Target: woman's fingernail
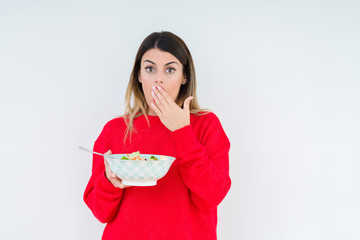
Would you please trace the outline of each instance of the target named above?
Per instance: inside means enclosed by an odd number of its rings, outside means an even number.
[[[152,95],[156,96],[155,95],[155,94],[152,90]]]
[[[152,86],[152,89],[155,90],[156,90],[155,86]]]

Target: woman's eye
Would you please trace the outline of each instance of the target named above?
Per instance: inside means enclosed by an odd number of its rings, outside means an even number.
[[[175,72],[175,69],[173,68],[169,68],[166,70],[168,73],[172,73]]]
[[[148,72],[153,72],[154,71],[153,67],[145,67],[145,70]]]

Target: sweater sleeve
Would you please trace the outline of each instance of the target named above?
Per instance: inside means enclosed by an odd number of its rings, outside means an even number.
[[[200,209],[209,210],[218,206],[229,190],[231,185],[231,180],[229,176],[229,155],[230,143],[222,127],[218,118],[213,114],[209,113],[208,121],[204,122],[202,127],[201,125],[196,132],[191,124],[173,132],[172,133],[177,151],[177,155],[179,162],[179,170],[185,185],[190,189],[190,199],[196,207]]]
[[[104,160],[103,156],[93,154],[92,174],[85,190],[84,195],[84,200],[87,205],[91,210],[96,218],[102,223],[106,223],[112,220],[112,219],[116,214],[119,208],[121,199],[122,198],[123,190],[119,188],[114,187],[112,183],[106,178]],[[106,152],[110,149],[107,143],[108,138],[107,137],[109,131],[107,123],[94,145],[94,151],[102,153]]]

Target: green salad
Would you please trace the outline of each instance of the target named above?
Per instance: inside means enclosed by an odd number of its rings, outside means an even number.
[[[150,158],[146,159],[148,158],[143,157],[140,155],[140,151],[136,151],[138,152],[134,152],[130,154],[126,154],[126,156],[124,156],[120,159],[125,160],[132,160],[149,161],[156,161],[159,159],[154,156],[150,156]],[[163,159],[164,156],[161,156],[160,159]]]

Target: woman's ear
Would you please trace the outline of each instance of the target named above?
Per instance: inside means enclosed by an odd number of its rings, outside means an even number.
[[[186,78],[184,74],[183,77],[181,84],[184,85],[186,84]]]
[[[141,84],[142,82],[141,75],[139,71],[138,78],[138,80]]]

